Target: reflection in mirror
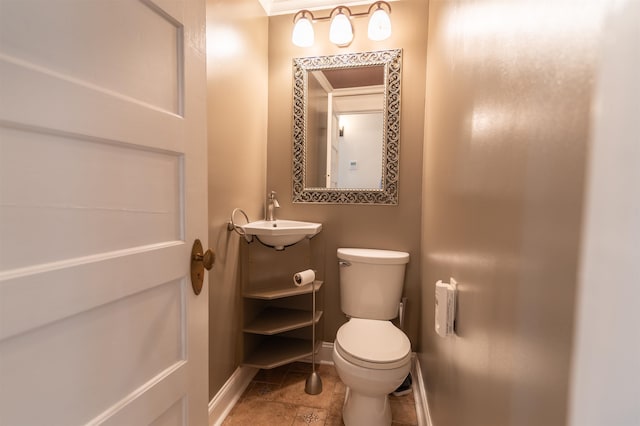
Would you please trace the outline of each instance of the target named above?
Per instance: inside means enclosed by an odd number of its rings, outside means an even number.
[[[397,204],[398,145],[399,140],[400,76],[400,49],[319,57],[294,59],[294,202],[307,202],[379,204]]]
[[[384,68],[380,66],[311,71],[308,76],[307,130],[306,139],[306,161],[309,166],[306,170],[306,182],[309,187],[382,189],[383,114],[384,102]]]

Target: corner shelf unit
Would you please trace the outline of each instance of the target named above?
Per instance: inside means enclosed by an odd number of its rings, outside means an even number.
[[[243,295],[246,298],[267,300],[271,300],[294,296],[307,294],[311,294],[313,288],[311,284],[298,287],[288,287],[284,288],[273,285],[267,287],[263,289],[246,291]],[[316,280],[314,284],[316,292],[322,287],[323,281]]]
[[[311,356],[310,340],[287,338],[274,336],[265,341],[257,347],[253,353],[245,357],[243,364],[247,366],[265,369],[271,369]],[[321,345],[318,341],[315,348],[316,354],[319,350]]]
[[[273,335],[305,327],[310,326],[314,323],[318,323],[323,313],[322,311],[316,311],[313,321],[311,317],[311,312],[297,309],[267,307],[262,311],[254,321],[244,327],[243,331],[247,333],[266,335]]]
[[[257,312],[251,317],[245,316],[243,331],[245,338],[245,354],[243,364],[249,366],[266,369],[271,369],[312,355],[312,345],[309,331],[312,325],[318,324],[323,315],[322,311],[316,310],[314,319],[311,308],[311,294],[315,288],[316,294],[322,287],[323,281],[316,281],[312,284],[296,287],[289,284],[289,287],[268,286],[264,288],[247,290],[243,294],[245,311]],[[314,346],[316,353],[320,347],[320,341],[316,341]],[[306,300],[294,300],[300,296]]]

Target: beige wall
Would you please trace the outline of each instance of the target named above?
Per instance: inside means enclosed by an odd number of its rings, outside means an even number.
[[[418,0],[392,2],[393,36],[386,41],[373,43],[366,38],[367,18],[353,19],[355,38],[348,48],[338,48],[328,42],[328,21],[315,24],[316,42],[312,48],[298,48],[291,44],[292,15],[269,17],[269,111],[267,189],[277,191],[281,207],[277,213],[280,217],[321,222],[323,226],[325,297],[325,340],[333,341],[338,327],[346,320],[340,309],[336,249],[340,247],[366,247],[408,251],[412,255],[407,271],[405,292],[409,299],[406,322],[408,334],[415,348],[418,343],[420,280],[420,228],[422,155],[425,82],[426,32],[427,1]],[[399,206],[316,205],[292,203],[292,58],[298,57],[384,49],[403,48],[399,200]],[[316,13],[323,17],[329,11]],[[357,6],[353,11],[363,11]]]
[[[463,1],[432,1],[429,8],[429,29],[425,163],[423,194],[423,302],[421,363],[426,381],[434,426],[564,425],[566,421],[568,385],[573,334],[573,323],[591,101],[595,45],[598,40],[601,11],[597,2],[549,1],[505,2],[501,0]],[[442,339],[433,332],[434,282],[451,277],[459,281],[458,337]]]
[[[207,0],[208,143],[209,191],[209,241],[217,256],[215,266],[209,273],[210,298],[209,345],[209,396],[213,397],[240,363],[241,313],[240,308],[239,235],[227,231],[226,224],[233,209],[240,206],[253,219],[262,216],[266,173],[267,97],[267,45],[268,19],[257,0]]]

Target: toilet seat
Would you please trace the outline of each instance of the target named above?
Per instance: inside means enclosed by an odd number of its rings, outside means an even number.
[[[346,360],[356,365],[367,368],[383,370],[401,367],[411,360],[411,349],[410,342],[406,335],[389,321],[353,318],[338,329],[335,343],[336,351]]]

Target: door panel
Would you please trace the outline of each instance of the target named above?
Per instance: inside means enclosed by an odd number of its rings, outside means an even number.
[[[170,426],[180,424],[184,416],[184,412],[186,407],[185,400],[181,399],[170,407],[162,414],[152,422],[149,424],[152,426]]]
[[[188,270],[191,244],[198,237],[206,244],[207,234],[204,27],[204,4],[203,0],[106,2],[83,0],[0,1],[0,425],[62,425],[85,424],[139,425],[207,424],[207,288],[197,297],[192,293]]]
[[[125,143],[174,152],[184,152],[184,118],[178,115],[160,110],[119,93],[111,92],[99,87],[8,56],[1,51],[5,41],[0,40],[0,71],[2,100],[0,104],[0,118],[5,125],[40,133],[105,142],[114,144]]]
[[[182,30],[179,22],[150,2],[126,1],[52,1],[53,7],[44,7],[37,1],[18,2],[14,1],[4,1],[0,18],[0,37],[2,41],[4,54],[50,72],[129,97],[167,111],[178,113],[182,86]],[[77,61],[78,56],[88,60]]]
[[[66,424],[83,424],[121,400],[122,396],[132,393],[167,370],[184,363],[185,347],[183,293],[185,289],[184,280],[166,283],[64,319],[5,340],[0,348],[0,374],[4,382],[12,383],[11,394],[26,395],[33,401],[43,401],[38,408],[15,414],[22,424],[48,424],[49,419],[65,418]],[[74,384],[67,392],[58,393],[61,382]],[[3,407],[3,416],[12,411],[11,407]],[[48,404],[52,396],[56,397],[56,404]],[[75,403],[82,399],[82,404]]]
[[[4,237],[0,242],[0,271],[33,265],[32,253],[38,253],[37,260],[40,264],[144,245],[182,239],[181,184],[181,159],[179,155],[134,147],[8,128],[1,128],[2,154],[0,161],[0,189],[3,199],[0,233]],[[109,233],[94,232],[97,229],[111,229]],[[14,184],[17,178],[21,184]],[[76,235],[81,238],[69,238]]]
[[[80,313],[151,288],[169,281],[177,280],[184,276],[183,258],[185,251],[183,242],[172,242],[97,255],[77,258],[67,261],[12,270],[0,273],[0,298],[2,305],[0,312],[0,339],[7,338]],[[0,385],[0,392],[4,389]]]

